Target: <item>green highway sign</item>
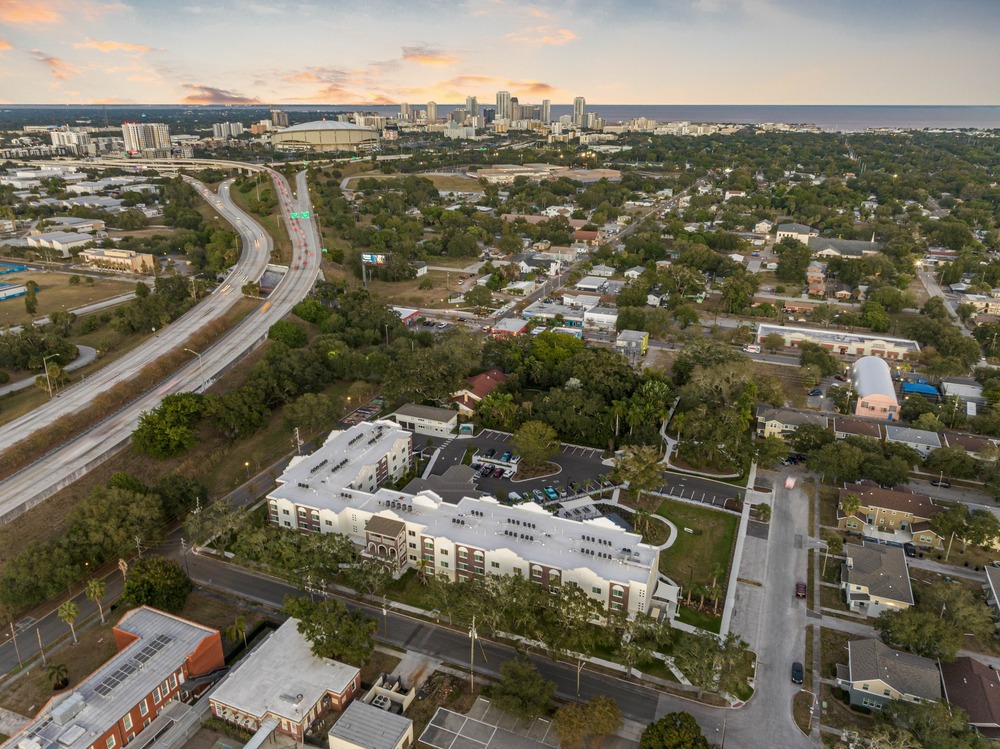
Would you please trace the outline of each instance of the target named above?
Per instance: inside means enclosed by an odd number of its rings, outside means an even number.
[[[300,214],[298,213],[291,213],[290,216],[293,219],[298,219],[300,218]]]
[[[310,212],[306,211],[301,213],[301,218],[305,219],[309,219],[310,217]]]
[[[326,248],[322,248],[322,253],[328,253],[328,249]]]

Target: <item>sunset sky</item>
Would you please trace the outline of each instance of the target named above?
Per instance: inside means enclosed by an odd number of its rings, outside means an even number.
[[[220,103],[329,104],[457,102],[472,94],[491,102],[497,89],[508,89],[524,102],[566,103],[581,94],[590,102],[617,104],[1000,104],[1000,0],[567,0],[530,4],[513,0],[398,0],[286,2],[209,0],[0,0],[0,103]]]

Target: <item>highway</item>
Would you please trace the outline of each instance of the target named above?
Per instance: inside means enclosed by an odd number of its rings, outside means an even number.
[[[311,210],[304,172],[297,176],[297,199],[283,177],[275,172],[269,172],[278,186],[281,209],[292,236],[293,251],[290,269],[261,308],[250,314],[236,328],[198,356],[191,354],[191,362],[136,400],[76,438],[59,447],[0,484],[0,523],[5,523],[77,479],[126,444],[142,412],[155,407],[165,395],[201,389],[266,339],[267,329],[309,293],[320,273],[320,243],[313,220],[292,219],[290,214]],[[228,193],[232,180],[222,183],[218,197],[198,182],[190,180],[208,202],[239,231],[244,250],[240,260],[222,284],[197,306],[134,351],[25,416],[9,424],[0,436],[0,450],[6,449],[33,431],[51,424],[63,415],[85,408],[99,394],[138,373],[144,365],[169,352],[181,348],[191,335],[209,322],[225,314],[241,297],[241,285],[260,276],[271,258],[272,240],[260,225],[234,205]]]

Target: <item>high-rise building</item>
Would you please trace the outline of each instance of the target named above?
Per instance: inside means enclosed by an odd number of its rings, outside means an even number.
[[[400,118],[404,120],[409,120],[411,117],[411,109],[409,103],[404,102],[400,104]]]
[[[429,123],[434,123],[437,119],[437,105],[435,101],[431,101],[427,103],[427,119]]]
[[[289,126],[289,121],[288,114],[283,111],[275,109],[270,110],[271,124],[280,128],[285,128]]]
[[[213,138],[221,140],[238,136],[245,132],[242,123],[236,122],[224,122],[213,124]]]
[[[496,117],[499,119],[510,119],[510,113],[511,95],[509,91],[498,91],[496,95]]]
[[[551,103],[549,99],[543,99],[541,106],[541,121],[546,124],[549,124],[551,121]]]
[[[483,107],[480,111],[480,115],[482,120],[485,125],[488,125],[494,122],[496,118],[496,110],[492,108],[488,107]]]
[[[585,98],[581,96],[575,98],[573,104],[572,124],[581,127],[585,125],[586,105]]]
[[[133,153],[141,152],[148,149],[169,150],[171,146],[169,127],[162,123],[137,123],[133,122],[122,124],[125,151]]]
[[[86,131],[79,129],[71,129],[68,127],[64,127],[58,130],[51,131],[51,142],[53,146],[64,147],[68,149],[73,153],[78,155],[87,153],[90,143],[90,138]]]
[[[468,96],[466,100],[466,110],[469,117],[477,117],[479,114],[479,109],[477,97],[473,96]]]
[[[517,97],[512,97],[510,101],[508,117],[509,120],[513,121],[522,119],[521,106]]]

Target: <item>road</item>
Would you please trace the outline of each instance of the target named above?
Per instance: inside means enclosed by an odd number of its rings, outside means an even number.
[[[134,291],[123,294],[96,302],[66,310],[79,316],[111,308],[130,301],[136,297]],[[32,323],[35,327],[49,324],[50,320],[47,315],[40,318],[33,320]],[[4,329],[3,334],[15,334],[21,332],[24,326],[18,325]]]
[[[77,358],[62,368],[67,371],[72,371],[83,367],[93,362],[97,357],[97,350],[88,346],[77,345],[78,354]],[[31,387],[35,385],[36,375],[6,385],[0,388],[0,396],[13,392]]]
[[[293,250],[290,268],[263,306],[246,317],[240,324],[199,356],[191,355],[191,362],[161,383],[80,436],[53,451],[0,484],[0,523],[5,523],[77,479],[126,444],[142,412],[155,407],[165,395],[202,389],[265,339],[269,327],[290,312],[291,308],[309,293],[320,273],[320,242],[313,220],[291,219],[290,214],[311,210],[304,172],[297,176],[298,199],[294,197],[282,175],[271,173],[277,184],[286,225],[291,227]],[[246,280],[258,278],[271,258],[272,242],[270,236],[251,218],[236,207],[229,196],[230,180],[221,185],[218,197],[196,182],[195,187],[239,231],[244,249],[238,264],[214,293],[138,349],[5,428],[0,436],[0,449],[4,449],[40,426],[47,425],[63,414],[86,407],[97,394],[130,377],[151,360],[183,346],[190,335],[211,319],[229,310],[241,296],[240,287]]]

